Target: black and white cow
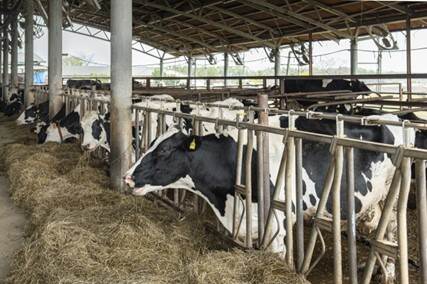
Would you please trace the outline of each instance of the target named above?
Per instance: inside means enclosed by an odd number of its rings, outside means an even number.
[[[23,104],[23,90],[11,90],[11,92],[10,97],[6,99],[8,100],[2,105],[2,112],[7,116],[12,116],[19,113],[21,111]]]
[[[67,79],[66,86],[68,88],[75,89],[90,90],[94,87],[97,89],[95,90],[100,90],[102,89],[102,85],[101,81],[97,80],[79,80],[69,79],[68,81]]]
[[[96,150],[99,146],[110,152],[110,116],[108,112],[104,115],[97,111],[90,111],[86,112],[81,121],[82,134],[82,138],[81,145],[82,149],[90,152]]]
[[[54,142],[59,143],[66,142],[73,139],[78,139],[82,133],[82,129],[80,123],[80,104],[74,110],[67,115],[61,119],[54,119],[48,123],[43,122],[37,125],[37,142],[40,144],[50,142]]]
[[[203,137],[186,135],[176,128],[172,128],[164,134],[158,138],[148,151],[140,158],[126,174],[125,181],[133,190],[134,195],[145,195],[150,192],[173,188],[181,188],[192,192],[202,197],[208,203],[219,220],[226,229],[231,233],[233,220],[234,186],[235,182],[237,142],[230,136],[224,136],[208,135]],[[355,150],[354,156],[355,166],[355,194],[357,217],[361,217],[387,195],[394,169],[390,158],[387,154]],[[328,145],[303,141],[303,207],[306,218],[313,216],[317,207],[322,191],[322,186],[330,158]],[[364,126],[348,123],[345,126],[345,135],[351,138],[397,145],[403,144],[403,128],[390,126]],[[298,118],[295,125],[298,129],[331,135],[335,134],[335,122],[324,120],[319,121],[302,118]],[[283,151],[283,145],[279,136],[271,135],[270,140],[270,157],[271,189],[273,189],[278,173],[280,158]],[[286,249],[283,239],[286,234],[283,221],[285,217],[281,212],[277,212],[279,217],[279,229],[273,221],[273,230],[278,229],[279,234],[272,244],[272,250],[283,255]],[[256,153],[254,153],[252,163],[252,197],[254,218],[252,231],[255,238],[257,230],[257,198]],[[270,118],[270,125],[275,126],[286,124],[286,117],[275,116]],[[346,205],[346,180],[343,176],[341,195],[341,205],[344,209]],[[391,115],[384,115],[379,118],[398,121],[398,117]],[[245,217],[244,219],[240,237],[245,236]],[[327,211],[331,213],[330,199],[327,206]],[[283,193],[279,199],[284,200]],[[343,219],[346,217],[343,209]],[[411,132],[411,142],[413,138]]]
[[[371,90],[367,87],[365,83],[358,80],[353,80],[335,79],[331,80],[313,79],[286,79],[284,85],[286,93],[313,92],[341,91],[345,90],[353,92],[370,92]],[[317,110],[332,112],[350,112],[352,107],[350,103],[349,105],[342,105],[332,106],[325,108],[319,109]],[[315,103],[311,100],[299,99],[299,98],[295,100],[302,106],[306,108]]]
[[[83,137],[81,145],[84,150],[89,151],[93,151],[100,147],[104,148],[105,150],[110,151],[110,143],[109,139],[110,135],[110,127],[109,112],[106,116],[97,111],[89,111],[82,117],[81,124],[83,133]],[[151,97],[159,100],[149,100],[139,103],[140,105],[158,109],[163,108],[172,111],[176,110],[176,103],[167,101],[174,100],[172,96],[166,95],[156,95]],[[157,113],[152,113],[152,120],[151,131],[152,129],[151,137],[155,138],[157,127]],[[166,125],[169,126],[173,125],[173,118],[169,116],[166,116]],[[136,138],[136,129],[133,127],[133,137]],[[140,124],[142,126],[144,117],[141,117]],[[132,119],[135,119],[134,115],[132,115]]]
[[[49,110],[49,102],[47,101],[38,105],[32,104],[25,109],[17,119],[16,122],[19,125],[31,124],[38,121],[43,121],[47,123],[49,119],[48,120]],[[65,107],[64,110],[65,112]]]

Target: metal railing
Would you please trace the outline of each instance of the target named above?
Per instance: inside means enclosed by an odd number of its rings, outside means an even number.
[[[363,283],[369,283],[372,276],[373,268],[377,261],[384,268],[383,256],[394,257],[399,263],[399,278],[401,283],[409,283],[407,222],[406,218],[407,204],[411,174],[410,163],[413,159],[416,163],[417,205],[417,215],[419,226],[418,242],[420,257],[420,276],[423,284],[427,281],[427,201],[425,197],[426,187],[425,165],[427,158],[427,150],[412,148],[407,139],[410,127],[427,131],[427,124],[385,120],[325,113],[294,111],[286,111],[275,109],[252,107],[231,107],[208,103],[176,101],[178,110],[181,103],[189,103],[196,107],[206,106],[245,111],[245,122],[241,113],[236,115],[236,120],[229,120],[218,117],[208,117],[149,107],[141,104],[132,107],[135,118],[136,129],[139,129],[140,118],[144,117],[141,134],[136,136],[136,160],[148,148],[153,138],[150,131],[153,112],[157,114],[158,128],[156,136],[166,132],[166,116],[172,116],[178,125],[182,125],[183,119],[192,120],[195,135],[203,135],[201,123],[211,123],[216,125],[218,130],[225,127],[232,127],[238,130],[237,153],[236,196],[233,213],[233,225],[231,237],[235,242],[246,247],[253,247],[252,231],[251,186],[251,159],[246,159],[246,179],[242,181],[243,141],[247,140],[246,155],[251,155],[254,144],[254,133],[258,134],[255,144],[263,143],[260,133],[280,135],[284,147],[274,191],[265,224],[258,224],[258,232],[264,232],[258,237],[257,247],[267,249],[278,236],[274,230],[278,212],[283,212],[286,217],[285,229],[286,263],[301,273],[306,275],[311,272],[325,252],[323,232],[328,231],[333,234],[334,244],[334,283],[341,283],[343,278],[341,250],[342,244],[341,236],[342,230],[340,197],[341,183],[344,174],[347,179],[347,189],[348,205],[345,209],[348,217],[346,230],[351,283],[357,282],[357,269],[356,216],[354,202],[354,149],[379,152],[391,155],[395,168],[393,178],[375,235],[371,242],[369,257],[363,276]],[[309,141],[330,145],[330,162],[323,186],[322,192],[313,221],[312,230],[306,248],[303,241],[304,232],[302,200],[302,141]],[[363,125],[389,125],[402,127],[404,145],[393,145],[347,138],[343,134],[345,122]],[[294,123],[297,117],[304,117],[310,119],[331,119],[336,121],[338,131],[334,136],[301,131],[296,129]],[[279,128],[253,123],[254,112],[264,112],[288,115],[289,123],[288,128]],[[393,214],[393,208],[397,201],[398,239],[397,243],[390,243],[385,241],[387,226]],[[86,91],[77,93],[63,95],[66,103],[90,101],[91,109],[95,104],[106,105],[107,101],[80,95]],[[186,195],[182,191],[174,190],[172,204],[181,209]],[[294,239],[292,216],[292,195],[298,197],[295,209],[296,223],[296,251],[293,247]],[[244,214],[239,208],[242,204],[246,217],[246,237],[244,242],[239,241],[238,237]],[[333,211],[332,219],[325,214],[326,202],[332,194]],[[321,255],[312,261],[317,237],[323,245]],[[195,199],[193,205],[194,211],[199,209],[199,200]],[[258,179],[265,179],[263,171],[257,170]],[[284,190],[285,200],[279,200],[280,193]],[[265,214],[259,209],[258,216]],[[265,188],[257,193],[266,193]],[[296,265],[293,259],[296,252]],[[162,198],[169,198],[164,193]]]

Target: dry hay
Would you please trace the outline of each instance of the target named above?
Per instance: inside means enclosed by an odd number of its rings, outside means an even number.
[[[12,199],[31,213],[31,224],[28,228],[28,235],[24,247],[16,256],[12,264],[13,268],[7,281],[11,283],[281,283],[305,283],[302,279],[285,268],[283,261],[270,254],[258,252],[244,252],[231,249],[213,235],[207,232],[200,217],[189,216],[179,219],[174,211],[158,207],[153,203],[142,198],[117,193],[108,189],[108,178],[103,168],[93,167],[94,163],[86,156],[81,156],[79,148],[75,145],[64,145],[50,144],[34,146],[15,144],[5,146],[4,159],[11,185]]]

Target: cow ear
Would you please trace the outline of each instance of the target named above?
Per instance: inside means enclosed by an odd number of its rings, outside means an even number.
[[[201,144],[201,141],[200,137],[191,135],[185,138],[182,146],[185,151],[194,151],[198,150]]]

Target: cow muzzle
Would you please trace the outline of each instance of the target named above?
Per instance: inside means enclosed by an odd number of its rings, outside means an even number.
[[[124,177],[124,181],[130,188],[134,188],[135,186],[135,182],[133,176],[129,175],[127,175]]]

